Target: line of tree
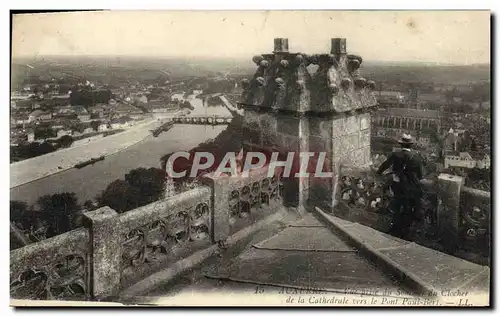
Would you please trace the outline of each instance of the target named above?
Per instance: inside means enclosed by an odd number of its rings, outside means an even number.
[[[71,146],[74,140],[70,135],[65,135],[60,138],[56,140],[46,141],[41,143],[35,142],[28,143],[10,147],[10,152],[11,162],[19,161],[47,154],[55,151],[62,148],[67,148]]]
[[[29,205],[25,202],[21,201],[11,201],[10,206],[10,219],[14,224],[28,235],[32,241],[37,241],[52,237],[79,227],[81,224],[82,207],[78,204],[77,198],[75,193],[64,192],[51,195],[46,195],[39,198],[35,205]]]
[[[91,106],[97,103],[108,103],[113,96],[112,92],[109,90],[98,90],[94,91],[88,88],[78,89],[75,87],[70,96],[70,101],[71,105],[81,105],[86,107]]]

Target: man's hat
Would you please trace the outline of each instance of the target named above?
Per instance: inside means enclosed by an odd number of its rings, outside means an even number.
[[[403,134],[402,138],[398,141],[401,144],[413,144],[413,140],[411,136],[412,135],[407,134]]]

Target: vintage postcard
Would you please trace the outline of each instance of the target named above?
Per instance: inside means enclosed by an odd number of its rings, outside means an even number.
[[[328,306],[441,307],[490,306],[491,245],[491,144],[490,11],[165,11],[102,11],[13,14],[10,105],[10,294],[12,306],[141,305],[182,306]]]

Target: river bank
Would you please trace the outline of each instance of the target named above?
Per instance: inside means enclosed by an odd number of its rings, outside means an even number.
[[[109,136],[81,145],[63,149],[44,155],[10,164],[10,188],[14,188],[21,185],[73,168],[75,164],[96,157],[113,155],[143,140],[150,135],[150,130],[162,123],[155,118],[136,125],[127,130],[117,134]]]
[[[14,171],[11,164],[11,176],[10,199],[23,201],[34,205],[40,196],[64,192],[75,192],[81,204],[88,199],[94,199],[96,195],[101,193],[113,180],[124,179],[124,175],[135,168],[161,168],[160,158],[169,153],[177,151],[188,151],[200,144],[216,137],[228,127],[224,125],[217,126],[199,125],[177,125],[155,138],[151,135],[150,131],[155,126],[155,122],[151,122],[150,125],[134,132],[130,130],[98,140],[94,143],[74,148],[78,150],[67,153],[64,161],[68,167],[64,169],[56,169],[61,165],[56,164],[50,154],[38,157],[37,161],[30,159],[29,163],[22,161],[25,165],[17,164]],[[190,115],[203,114],[229,116],[229,110],[222,106],[206,108],[201,100],[190,95],[187,99],[195,109]],[[72,168],[75,164],[87,158],[100,157],[102,152],[106,153],[106,159],[80,169]],[[162,113],[158,113],[156,122],[159,124],[170,116]],[[37,170],[37,164],[43,165],[42,171]],[[107,144],[102,141],[108,141],[111,136],[113,141]],[[29,171],[24,174],[21,169]]]

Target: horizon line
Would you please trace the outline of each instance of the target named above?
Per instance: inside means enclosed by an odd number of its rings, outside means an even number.
[[[221,56],[183,55],[137,55],[115,54],[81,54],[77,55],[73,54],[45,54],[47,55],[19,56],[11,56],[11,64],[16,60],[25,59],[29,59],[58,58],[80,58],[84,57],[97,58],[126,58],[135,59],[140,58],[163,59],[202,59],[225,60],[239,60],[248,59],[250,65],[254,63],[251,61],[252,56],[240,56],[240,55],[232,57],[229,56],[225,57]],[[407,64],[429,64],[445,66],[491,66],[491,61],[487,62],[481,62],[466,64],[439,62],[435,61],[413,60],[373,60],[365,59],[363,63],[378,63]]]

